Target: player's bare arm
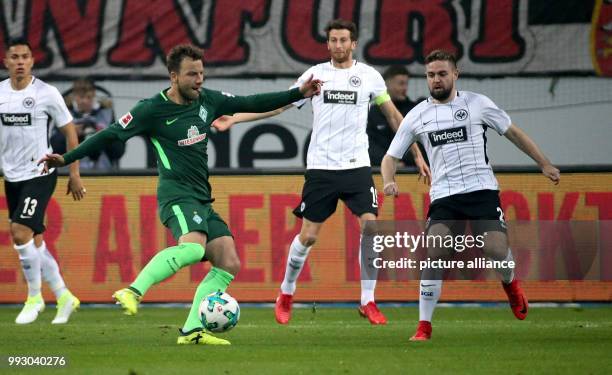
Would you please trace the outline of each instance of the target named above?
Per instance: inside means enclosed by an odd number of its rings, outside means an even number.
[[[411,155],[412,155],[415,162],[415,165],[419,173],[419,181],[422,177],[425,184],[429,185],[431,180],[431,172],[417,144],[413,143],[410,148]],[[379,107],[386,118],[393,131],[397,132],[402,121],[403,117],[391,100],[380,103]]]
[[[294,106],[290,104],[272,111],[260,113],[237,113],[231,116],[227,115],[222,116],[217,119],[210,125],[220,131],[226,131],[232,126],[239,123],[254,121],[275,116]],[[314,78],[312,74],[300,87],[300,92],[307,98],[320,94],[321,88],[323,81]]]
[[[234,125],[241,123],[259,120],[275,116],[293,107],[290,103],[289,105],[276,109],[277,110],[261,113],[237,113],[233,115],[224,115],[216,119],[211,125],[219,131],[225,131]]]
[[[397,132],[402,121],[403,117],[392,101],[390,99],[380,104],[379,103],[379,108],[385,117],[389,125],[394,132]]]
[[[61,167],[65,165],[65,162],[63,156],[59,154],[47,154],[37,162],[39,166],[42,163],[44,163],[44,168],[42,172],[42,174],[47,174],[51,168],[57,168]]]
[[[554,167],[550,161],[543,153],[534,141],[521,129],[513,123],[504,135],[522,151],[534,160],[538,165],[545,176],[551,180],[554,184],[558,184],[560,180],[560,170]]]
[[[79,200],[83,199],[86,193],[86,190],[80,178],[79,163],[75,162],[70,165],[70,171],[66,194],[72,194],[73,200]],[[72,150],[78,146],[78,138],[74,124],[72,122],[58,129],[65,135],[67,149],[68,151]]]
[[[383,191],[386,196],[398,196],[399,192],[399,189],[395,181],[395,176],[396,172],[397,164],[399,160],[388,154],[384,155],[381,165],[381,172],[383,179]]]

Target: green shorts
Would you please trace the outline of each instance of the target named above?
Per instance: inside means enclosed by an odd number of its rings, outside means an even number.
[[[160,210],[160,217],[164,225],[170,229],[175,239],[178,240],[181,236],[193,231],[207,233],[207,243],[219,237],[228,236],[232,236],[231,232],[225,222],[213,209],[211,203],[203,204],[193,201],[182,201],[162,206]]]

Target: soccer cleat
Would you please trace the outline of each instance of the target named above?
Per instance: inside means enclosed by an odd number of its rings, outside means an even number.
[[[507,296],[513,313],[517,319],[522,320],[526,318],[528,311],[528,301],[522,289],[519,284],[518,280],[515,279],[509,284],[502,283],[503,288]]]
[[[232,345],[229,341],[224,339],[218,338],[210,334],[205,332],[202,328],[197,328],[186,333],[179,329],[180,334],[177,340],[177,344],[182,345],[187,345],[191,344],[196,345]]]
[[[431,339],[432,329],[431,322],[427,321],[419,321],[417,328],[417,330],[414,335],[410,338],[410,341],[426,341]]]
[[[293,296],[292,295],[280,293],[276,300],[275,307],[275,313],[276,321],[280,324],[288,324],[289,320],[291,319],[292,301]]]
[[[141,299],[141,296],[137,295],[134,291],[128,288],[124,288],[117,291],[111,296],[116,300],[116,304],[120,304],[124,310],[124,314],[129,315],[136,315],[138,310],[138,305]]]
[[[41,294],[40,293],[34,296],[28,296],[23,308],[16,318],[15,321],[16,324],[28,324],[34,322],[37,318],[39,314],[43,312],[45,308],[45,304]]]
[[[74,296],[70,291],[65,291],[60,297],[57,302],[57,312],[55,317],[52,322],[52,324],[63,324],[67,323],[70,316],[75,311],[80,307],[80,303],[79,299]]]
[[[365,305],[361,305],[358,309],[359,313],[362,317],[367,318],[372,325],[384,325],[388,322],[386,318],[378,308],[375,302],[371,301]]]

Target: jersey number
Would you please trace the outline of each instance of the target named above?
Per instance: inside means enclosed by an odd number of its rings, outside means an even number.
[[[370,191],[372,195],[372,207],[374,208],[378,208],[378,204],[377,191],[375,188],[375,187],[372,186],[370,189]]]
[[[497,207],[497,212],[499,212],[499,219],[501,223],[505,223],[504,213],[503,212],[501,208],[499,207]]]
[[[30,197],[26,197],[24,201],[24,208],[22,214],[32,216],[35,212],[35,211],[37,204],[37,200]]]

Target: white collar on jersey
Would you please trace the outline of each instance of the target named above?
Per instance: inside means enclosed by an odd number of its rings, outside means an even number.
[[[433,98],[431,96],[426,99],[426,101],[429,103],[437,104],[435,103],[433,103]],[[460,96],[460,92],[458,89],[456,92],[456,96],[455,98]],[[444,104],[446,104],[445,102]]]
[[[356,61],[358,60],[352,60],[353,62],[352,66],[348,68],[337,68],[333,65],[333,61],[331,59],[329,62],[330,66],[334,69],[342,70],[346,69],[350,69],[352,67],[356,66],[358,62]]]

